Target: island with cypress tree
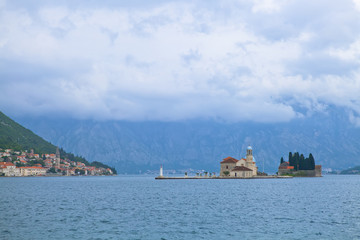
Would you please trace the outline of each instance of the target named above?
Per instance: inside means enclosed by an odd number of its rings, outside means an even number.
[[[281,176],[286,176],[284,175],[299,177],[321,177],[321,173],[322,167],[321,165],[315,165],[315,160],[311,152],[307,158],[302,154],[289,152],[289,154],[288,161],[284,161],[283,157],[281,157],[279,169],[278,167],[278,175]]]

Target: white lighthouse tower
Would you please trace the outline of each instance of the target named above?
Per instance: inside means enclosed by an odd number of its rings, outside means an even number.
[[[159,177],[163,177],[163,166],[161,164],[160,168],[160,172]]]

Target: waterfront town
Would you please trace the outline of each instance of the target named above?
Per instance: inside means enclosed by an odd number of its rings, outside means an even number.
[[[57,148],[55,154],[50,153],[48,154],[35,154],[33,150],[27,151],[15,151],[11,149],[0,149],[0,176],[10,177],[41,176],[66,176],[89,175],[113,175],[113,171],[109,168],[91,166],[87,166],[85,163],[81,162],[72,161],[66,158],[61,159],[59,148]]]

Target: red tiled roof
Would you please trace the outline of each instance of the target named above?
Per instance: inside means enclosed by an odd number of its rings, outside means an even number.
[[[224,163],[235,163],[239,161],[239,160],[236,159],[231,157],[226,157],[228,158],[224,158],[222,162],[220,162],[221,164]]]
[[[315,169],[321,169],[322,167],[322,165],[315,165]]]
[[[9,166],[15,166],[13,163],[9,162],[0,162],[0,165]]]
[[[294,169],[294,166],[279,166],[279,169]]]
[[[284,167],[289,166],[289,162],[286,162],[286,161],[282,163],[281,162],[280,167]]]
[[[19,167],[22,169],[46,169],[42,167],[37,167],[33,166],[31,167]]]
[[[254,171],[250,169],[249,168],[242,166],[237,166],[231,170],[234,171]]]

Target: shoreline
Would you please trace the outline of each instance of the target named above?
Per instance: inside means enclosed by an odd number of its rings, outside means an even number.
[[[62,175],[64,176],[58,175],[36,175],[20,176],[0,176],[0,178],[19,178],[36,177],[91,177],[108,176],[117,176],[117,174],[114,174],[110,175],[68,175],[70,176]]]
[[[198,180],[209,179],[243,179],[241,180],[250,179],[288,179],[295,178],[292,176],[281,176],[271,175],[269,176],[259,176],[247,178],[229,177],[167,177],[161,176],[155,177],[155,180],[179,180],[194,179]]]

